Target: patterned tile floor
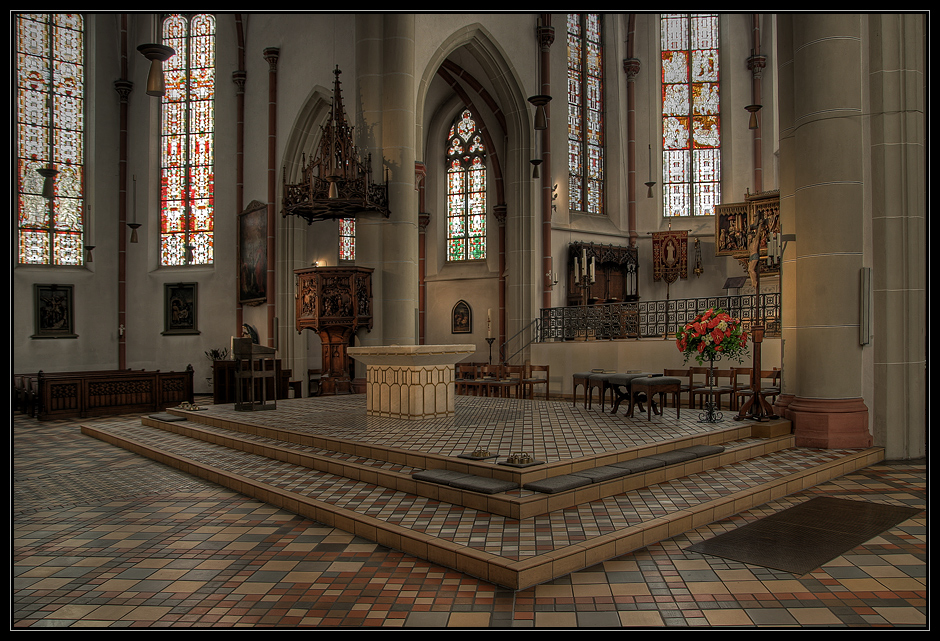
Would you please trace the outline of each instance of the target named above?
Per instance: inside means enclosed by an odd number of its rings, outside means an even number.
[[[927,600],[926,461],[882,463],[542,585],[518,591],[507,590],[325,526],[182,473],[81,434],[79,421],[37,421],[15,414],[13,440],[13,512],[12,628],[230,627],[541,628],[852,627],[929,628]],[[688,546],[817,495],[918,506],[926,511],[803,576],[685,551]],[[576,444],[583,430],[545,416],[567,452],[593,446]],[[99,418],[84,423],[140,423],[137,416]]]

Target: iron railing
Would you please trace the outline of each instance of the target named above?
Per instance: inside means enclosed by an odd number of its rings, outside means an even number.
[[[750,331],[756,320],[763,320],[766,337],[779,337],[781,328],[780,317],[780,292],[763,294],[731,295],[685,299],[644,301],[550,308],[542,309],[537,338],[539,342],[593,338],[600,339],[673,337],[680,328],[710,308],[720,308],[741,321],[746,331]]]

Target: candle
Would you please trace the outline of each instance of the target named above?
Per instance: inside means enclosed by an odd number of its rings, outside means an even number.
[[[582,255],[581,266],[583,270],[587,271],[588,267],[586,248],[582,249]]]
[[[132,218],[132,222],[136,223],[136,212],[137,194],[137,190],[136,175],[133,175],[133,199]]]
[[[579,262],[579,260],[577,256],[575,256],[574,261],[574,272],[576,280],[580,279]]]
[[[488,309],[487,314],[487,336],[488,338],[492,337],[491,324],[491,309]]]
[[[596,282],[595,281],[595,257],[591,256],[590,269],[590,278],[592,283]]]

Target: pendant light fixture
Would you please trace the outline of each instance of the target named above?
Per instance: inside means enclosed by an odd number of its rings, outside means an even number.
[[[166,91],[165,84],[165,78],[163,70],[163,62],[175,55],[175,50],[168,46],[154,43],[155,44],[141,44],[137,48],[147,59],[151,61],[151,65],[146,86],[146,94],[152,96],[164,96]]]

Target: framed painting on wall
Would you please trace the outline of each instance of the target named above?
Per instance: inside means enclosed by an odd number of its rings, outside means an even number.
[[[165,291],[165,319],[163,335],[190,334],[199,334],[197,326],[197,283],[178,283],[172,284],[166,283],[164,287]]]
[[[74,308],[73,285],[47,284],[34,284],[34,298],[35,332],[31,338],[77,338],[74,325]]]
[[[472,320],[471,309],[466,301],[460,300],[454,306],[452,312],[452,334],[468,333],[472,333]]]
[[[266,302],[267,294],[267,205],[258,201],[252,201],[238,217],[238,253],[239,303],[254,306]]]

